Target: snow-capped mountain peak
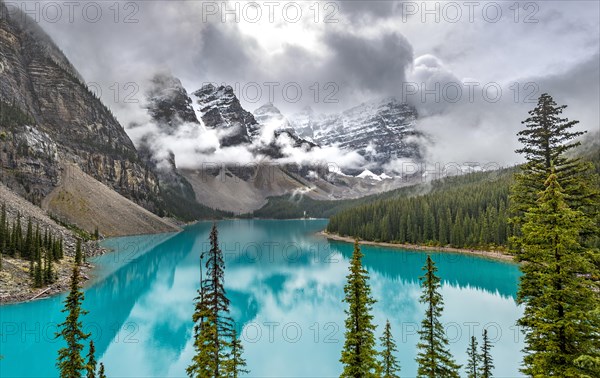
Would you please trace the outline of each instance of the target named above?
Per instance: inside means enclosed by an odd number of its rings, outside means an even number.
[[[382,100],[367,102],[337,114],[316,114],[310,109],[304,109],[300,112],[290,117],[290,122],[301,138],[310,138],[318,144],[323,146],[336,145],[342,148],[356,151],[363,156],[369,163],[373,163],[378,168],[371,168],[382,173],[382,166],[397,158],[406,158],[419,159],[421,155],[419,147],[414,137],[420,137],[421,133],[416,128],[417,113],[415,109],[393,97],[389,97]]]
[[[356,176],[358,178],[365,179],[369,179],[377,181],[381,181],[383,179],[378,175],[377,175],[369,170],[367,169],[366,168],[363,172]]]

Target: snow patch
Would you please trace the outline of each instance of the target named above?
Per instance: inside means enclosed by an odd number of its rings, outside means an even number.
[[[377,181],[381,181],[382,179],[381,177],[375,174],[369,170],[367,169],[366,168],[363,172],[356,176],[358,178],[365,179],[369,179]]]

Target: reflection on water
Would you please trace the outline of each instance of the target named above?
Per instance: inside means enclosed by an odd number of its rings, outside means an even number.
[[[240,331],[251,376],[270,377],[338,376],[342,368],[338,361],[343,340],[344,305],[341,301],[352,245],[345,243],[328,241],[314,234],[325,227],[326,221],[244,221],[222,221],[219,226],[221,245],[226,261],[226,290],[232,302],[232,315]],[[183,376],[193,353],[191,316],[199,278],[199,252],[208,248],[209,223],[198,223],[180,233],[113,239],[105,243],[116,251],[95,259],[100,268],[92,284],[86,289],[84,307],[91,312],[83,320],[87,330],[93,333],[99,360],[105,363],[109,376]],[[446,304],[443,318],[454,353],[459,363],[464,363],[468,339],[472,333],[479,335],[485,326],[495,342],[493,351],[497,376],[518,376],[518,365],[521,358],[522,338],[514,325],[521,312],[514,302],[519,273],[516,265],[456,254],[432,253],[443,281],[442,292]],[[364,246],[364,264],[370,272],[372,293],[378,301],[374,307],[375,322],[381,325],[390,320],[398,346],[403,376],[415,376],[416,334],[424,311],[418,300],[420,292],[418,278],[425,260],[425,253]],[[48,299],[0,308],[1,348],[0,377],[56,376],[55,357],[61,343],[52,339],[57,324],[63,320],[62,295]]]

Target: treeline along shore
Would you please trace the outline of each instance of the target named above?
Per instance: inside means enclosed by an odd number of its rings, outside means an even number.
[[[471,249],[437,246],[431,246],[414,244],[379,242],[363,240],[359,240],[359,244],[385,247],[397,249],[415,250],[424,251],[434,251],[467,254],[504,261],[515,262],[514,256],[502,251],[491,251]],[[340,241],[344,242],[353,243],[357,239],[347,236],[343,236],[325,231],[318,232],[318,234],[330,240]]]

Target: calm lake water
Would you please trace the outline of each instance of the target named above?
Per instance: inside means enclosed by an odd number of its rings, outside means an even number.
[[[251,377],[315,377],[338,376],[341,371],[339,360],[344,334],[343,289],[353,246],[347,243],[328,241],[314,233],[326,227],[327,220],[270,221],[266,220],[237,220],[219,222],[220,239],[226,262],[225,286],[232,303],[232,315],[240,330]],[[97,275],[85,290],[84,308],[91,312],[82,319],[87,332],[91,332],[96,346],[98,360],[104,363],[109,377],[183,377],[193,353],[191,320],[199,277],[199,253],[208,248],[209,223],[198,223],[180,233],[110,239],[103,244],[116,250],[94,260],[98,267]],[[485,327],[494,343],[493,351],[497,377],[517,377],[524,339],[514,324],[523,311],[515,303],[519,272],[517,265],[459,254],[430,253],[438,265],[445,305],[443,318],[453,353],[459,363],[465,364],[467,344],[471,334],[479,336]],[[386,319],[390,320],[399,351],[403,377],[415,377],[417,333],[425,308],[417,302],[420,294],[419,279],[427,253],[363,246],[364,264],[369,271],[372,294],[378,302],[373,306],[378,338]],[[0,354],[5,357],[0,362],[0,377],[36,377],[57,376],[55,365],[57,350],[63,345],[53,337],[57,324],[65,319],[61,312],[64,295],[27,303],[0,307]]]

